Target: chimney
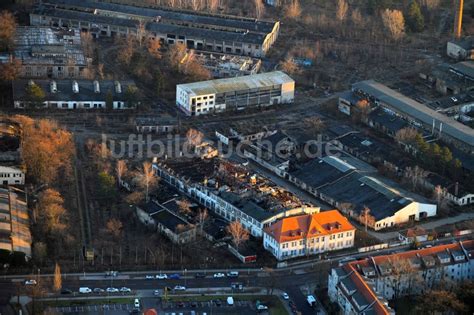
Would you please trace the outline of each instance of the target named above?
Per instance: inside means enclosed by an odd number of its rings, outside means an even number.
[[[78,92],[79,94],[79,87],[78,82],[74,80],[72,86],[73,93],[77,94]]]
[[[99,94],[100,92],[100,86],[99,81],[95,80],[93,83],[94,87],[94,93]]]
[[[462,31],[462,20],[463,14],[464,0],[458,0],[458,4],[456,10],[455,22],[454,29],[454,34],[456,39],[460,39]]]
[[[122,90],[121,85],[119,81],[115,81],[114,83],[115,87],[115,92],[118,94],[122,93]]]
[[[55,81],[54,80],[50,82],[50,89],[51,93],[56,93],[57,91],[57,85]]]
[[[459,192],[459,182],[456,182],[455,185],[455,192],[454,190],[455,197],[457,197]]]

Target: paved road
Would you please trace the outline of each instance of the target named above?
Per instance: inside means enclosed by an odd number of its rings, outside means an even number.
[[[368,253],[353,253],[336,256],[326,260],[305,261],[300,264],[293,263],[291,266],[268,273],[258,269],[253,269],[240,273],[240,278],[213,278],[211,274],[217,271],[208,269],[206,278],[194,279],[194,271],[188,271],[185,279],[175,280],[146,280],[144,272],[123,272],[116,278],[107,278],[101,273],[91,273],[85,275],[81,273],[63,275],[63,288],[68,288],[77,292],[79,287],[84,286],[105,288],[110,286],[117,287],[126,286],[137,292],[139,296],[150,296],[155,289],[162,289],[166,286],[184,285],[188,288],[201,288],[204,292],[206,288],[230,288],[231,282],[241,282],[247,287],[272,288],[287,292],[303,314],[314,315],[314,310],[309,307],[306,301],[304,289],[309,288],[310,293],[317,286],[326,287],[329,269],[337,265],[339,260],[348,256],[359,258],[387,254],[402,250],[407,250],[410,246],[402,246]],[[25,294],[25,287],[23,281],[32,277],[28,275],[13,275],[2,277],[0,281],[0,296],[7,297],[16,295],[18,287],[21,294]],[[461,237],[425,242],[432,245],[450,243],[457,239],[466,239],[471,236],[463,236]],[[42,274],[40,279],[51,278],[52,274],[46,275]],[[177,271],[167,271],[168,275]],[[155,271],[148,274],[154,274],[159,273]],[[218,270],[224,273],[228,270]]]

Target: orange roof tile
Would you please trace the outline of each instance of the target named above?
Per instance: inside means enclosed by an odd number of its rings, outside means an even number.
[[[328,235],[352,230],[356,230],[345,217],[337,210],[331,210],[318,213],[302,215],[284,218],[265,229],[266,233],[274,238],[280,243],[314,237],[320,235]]]

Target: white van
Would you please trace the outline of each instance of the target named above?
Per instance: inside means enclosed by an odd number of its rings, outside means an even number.
[[[80,287],[79,289],[79,293],[83,294],[87,294],[92,292],[92,290],[88,287]]]
[[[233,306],[234,305],[234,301],[233,297],[227,297],[227,303],[229,306]]]
[[[135,299],[134,302],[134,307],[138,309],[140,308],[140,303],[139,299]]]

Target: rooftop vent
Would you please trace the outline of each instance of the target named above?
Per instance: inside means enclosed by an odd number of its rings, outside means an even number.
[[[121,85],[119,81],[115,81],[114,83],[115,87],[115,92],[118,94],[122,93],[122,89]]]
[[[57,91],[57,86],[56,81],[51,81],[50,84],[50,89],[51,93],[56,93]]]
[[[100,92],[100,86],[99,81],[96,80],[93,82],[94,86],[94,93],[95,93],[99,94]]]
[[[77,94],[78,92],[79,94],[79,86],[77,81],[73,81],[72,86],[72,88],[73,92]]]

